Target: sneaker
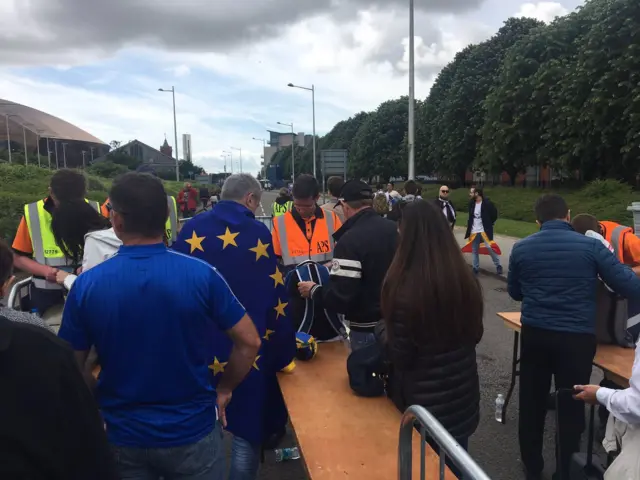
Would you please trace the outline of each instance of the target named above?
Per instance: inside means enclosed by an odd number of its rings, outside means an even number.
[[[497,273],[498,275],[502,275],[503,273],[503,267],[500,265],[496,267]]]

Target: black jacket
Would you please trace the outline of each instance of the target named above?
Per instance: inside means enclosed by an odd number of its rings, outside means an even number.
[[[494,225],[498,217],[498,212],[496,206],[487,198],[483,198],[481,209],[481,215],[484,231],[490,240],[493,240],[493,233]],[[469,238],[470,237],[473,224],[475,207],[476,203],[475,200],[470,200],[468,208],[468,220],[465,238]]]
[[[379,216],[372,208],[367,208],[346,221],[334,235],[336,241],[333,260],[330,269],[330,283],[325,287],[315,286],[311,293],[313,297],[321,294],[324,308],[343,314],[354,331],[373,332],[375,326],[380,319],[380,295],[382,284],[388,268],[395,254],[398,234],[396,224]]]
[[[448,222],[452,227],[455,226],[456,220],[456,211],[454,206],[451,201],[447,201],[448,203],[447,209],[447,213],[446,217]],[[437,207],[439,211],[443,211],[445,207],[445,202],[441,198],[437,198],[434,202],[435,206]]]
[[[3,393],[0,397],[0,479],[58,480],[114,480],[118,477],[97,406],[93,397],[83,379],[71,349],[66,343],[44,328],[32,325],[12,322],[0,316],[0,383]]]
[[[410,329],[408,320],[401,306],[397,307],[392,323],[392,332],[380,332],[389,363],[388,386],[388,395],[399,410],[403,413],[410,405],[419,405],[425,408],[457,439],[469,438],[475,431],[479,422],[479,409],[480,395],[475,346],[480,339],[476,339],[467,345],[461,344],[454,347],[445,347],[435,344],[418,344]]]

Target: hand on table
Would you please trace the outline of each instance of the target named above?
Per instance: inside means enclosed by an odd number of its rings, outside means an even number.
[[[309,298],[310,296],[311,290],[316,284],[315,282],[309,281],[298,282],[298,288],[300,295],[304,298]]]
[[[597,392],[600,387],[596,385],[577,385],[573,388],[580,393],[574,394],[574,399],[583,401],[588,404],[592,405],[596,405],[599,403],[597,399]]]

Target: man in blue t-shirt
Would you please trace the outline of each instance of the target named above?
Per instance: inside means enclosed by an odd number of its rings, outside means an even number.
[[[115,180],[110,194],[112,224],[123,245],[115,256],[78,277],[68,296],[59,335],[73,346],[80,365],[84,365],[90,348],[95,345],[102,369],[97,383],[97,397],[106,425],[107,436],[114,449],[120,476],[126,478],[181,478],[193,480],[216,480],[224,478],[225,467],[221,428],[217,419],[225,426],[225,410],[234,389],[250,370],[260,346],[260,339],[252,321],[218,272],[205,262],[168,250],[162,241],[168,213],[164,188],[157,178],[139,173],[129,173]],[[225,365],[216,365],[211,355],[214,337],[224,330],[233,341],[233,350]],[[210,385],[213,368],[224,370],[216,391]]]

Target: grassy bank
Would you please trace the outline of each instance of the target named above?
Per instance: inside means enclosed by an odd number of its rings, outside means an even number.
[[[50,179],[54,171],[32,166],[0,164],[0,237],[10,241],[12,240],[21,217],[23,213],[24,205],[43,198],[47,196]],[[102,203],[107,198],[109,189],[111,185],[111,180],[93,176],[88,176],[88,198]],[[181,183],[164,181],[165,188],[169,194],[176,195],[182,187]]]

